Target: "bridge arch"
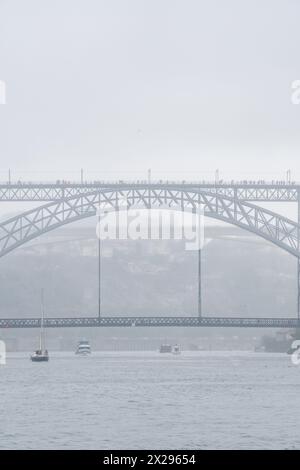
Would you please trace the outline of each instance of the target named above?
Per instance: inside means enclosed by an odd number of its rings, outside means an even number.
[[[299,242],[300,226],[295,222],[276,213],[247,202],[219,194],[199,189],[166,188],[145,185],[144,187],[139,186],[127,188],[107,188],[48,203],[20,214],[12,218],[0,222],[0,257],[4,256],[15,249],[43,234],[65,225],[89,217],[94,216],[99,208],[104,211],[115,211],[129,208],[150,209],[167,208],[171,210],[194,211],[201,205],[206,216],[234,225],[251,232],[265,239],[300,259]]]

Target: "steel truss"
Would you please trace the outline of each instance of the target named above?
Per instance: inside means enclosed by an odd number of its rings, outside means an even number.
[[[300,190],[300,186],[296,185],[264,184],[252,183],[254,184],[226,184],[204,183],[177,183],[165,181],[167,182],[146,183],[144,182],[126,183],[122,182],[102,183],[89,183],[75,184],[61,183],[53,184],[41,183],[37,184],[33,183],[0,184],[0,201],[37,201],[42,202],[53,201],[57,201],[96,191],[102,191],[109,188],[120,191],[123,190],[134,189],[141,190],[150,187],[154,189],[166,189],[184,191],[191,189],[205,191],[245,201],[255,201],[265,202],[269,201],[290,202],[297,202],[298,198],[297,195]]]
[[[195,189],[182,190],[178,189],[166,189],[150,187],[146,188],[125,189],[121,190],[110,188],[85,194],[81,194],[71,198],[52,202],[23,213],[0,223],[0,258],[29,241],[43,234],[62,226],[84,218],[94,216],[99,208],[104,212],[141,208],[164,208],[182,211],[197,211],[200,204],[204,211],[205,215],[240,227],[258,235],[271,242],[295,256],[300,258],[298,237],[299,233],[299,224],[293,221],[273,212],[252,204],[222,195]]]
[[[0,201],[51,201],[51,202],[4,221],[0,222],[0,258],[27,242],[43,234],[69,223],[88,217],[94,216],[99,208],[103,211],[115,211],[133,208],[164,208],[183,211],[196,211],[200,204],[206,216],[236,225],[266,239],[297,257],[298,267],[298,318],[235,318],[209,317],[115,317],[92,318],[49,318],[46,322],[48,327],[135,326],[209,326],[293,328],[300,327],[300,187],[292,185],[257,185],[178,184],[165,182],[158,184],[141,183],[129,184],[120,183],[102,184],[38,184],[0,185]],[[298,203],[298,223],[267,210],[252,204],[246,201],[281,201]],[[39,326],[40,319],[0,319],[0,328],[34,328]]]
[[[64,318],[48,318],[44,320],[45,327],[49,328],[66,327],[232,327],[261,328],[300,328],[300,320],[293,318],[250,318],[228,317],[168,317],[157,317],[101,317],[101,319],[92,317]],[[13,318],[11,319],[0,319],[0,328],[40,328],[40,318]]]

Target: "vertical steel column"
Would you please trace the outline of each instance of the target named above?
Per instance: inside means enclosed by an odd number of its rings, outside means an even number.
[[[203,223],[201,216],[201,200],[200,195],[199,193],[198,206],[198,232],[199,241],[198,239],[199,244],[198,249],[198,317],[201,318],[202,316],[202,221]]]
[[[297,271],[297,282],[298,298],[298,302],[297,315],[299,321],[300,319],[300,259],[298,256],[297,261],[297,266],[298,264]]]
[[[99,205],[98,225],[98,232],[97,230],[98,238],[98,318],[100,324],[101,316],[101,240],[100,221],[100,203]]]
[[[201,280],[202,274],[201,270],[202,258],[202,252],[201,245],[198,250],[198,317],[201,318],[202,316],[202,284]]]
[[[300,226],[299,228],[300,220],[300,190],[298,186],[297,190],[297,194],[298,214],[298,223],[297,244],[298,248],[297,267],[297,315],[299,321],[300,319],[300,260],[299,256],[300,246]]]

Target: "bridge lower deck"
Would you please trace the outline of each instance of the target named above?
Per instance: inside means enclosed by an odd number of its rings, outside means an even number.
[[[119,317],[92,317],[58,318],[48,318],[44,320],[44,326],[48,328],[71,327],[230,327],[275,328],[300,328],[300,320],[297,318],[277,318],[263,317],[259,318],[221,317],[176,317]],[[8,319],[0,319],[0,328],[39,328],[41,323],[40,318],[12,318]]]

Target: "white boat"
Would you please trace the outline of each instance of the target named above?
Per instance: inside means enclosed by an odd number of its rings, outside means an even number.
[[[77,348],[75,354],[80,355],[86,356],[87,355],[91,354],[91,347],[88,341],[86,340],[82,340],[78,342]]]
[[[41,319],[40,331],[39,344],[39,349],[36,350],[30,357],[31,361],[34,362],[48,362],[49,360],[49,356],[48,351],[45,347],[45,343],[44,322],[44,308],[43,289],[41,292],[41,308],[42,312]]]
[[[178,355],[182,353],[181,352],[178,344],[174,345],[174,346],[172,350],[172,352],[174,355]]]

